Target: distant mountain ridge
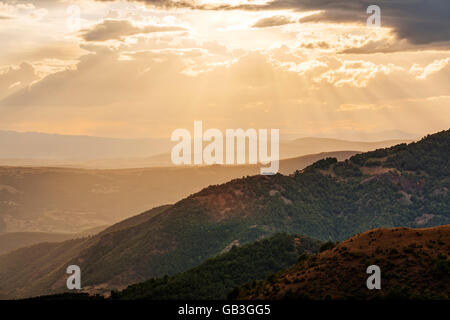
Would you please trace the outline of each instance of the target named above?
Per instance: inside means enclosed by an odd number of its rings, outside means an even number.
[[[167,152],[169,148],[166,141],[162,139],[126,139],[110,138],[87,136],[51,134],[44,133],[30,132],[0,131],[0,158],[56,159],[60,160],[69,159],[81,159],[85,160],[94,159],[121,158],[125,155],[132,155],[136,157],[145,157]]]
[[[316,137],[322,138],[339,137],[339,139],[357,141],[362,141],[371,142],[376,141],[391,140],[395,139],[400,140],[415,140],[420,139],[421,135],[415,133],[400,131],[402,130],[386,130],[371,132],[349,130],[340,130],[332,131],[327,133],[317,134],[313,135]]]
[[[99,169],[136,168],[151,167],[172,166],[170,150],[176,144],[168,139],[124,139],[87,136],[65,135],[28,132],[0,131],[0,165],[17,166],[49,166]],[[294,140],[280,140],[280,159],[293,158],[316,153],[354,150],[362,152],[384,147],[388,147],[399,143],[412,141],[407,139],[391,139],[379,141],[366,142],[324,138],[302,138]]]
[[[32,232],[22,232],[4,233],[0,233],[0,255],[24,247],[28,247],[39,243],[48,242],[61,242],[66,240],[84,237],[96,234],[106,228],[106,226],[102,226],[97,228],[93,228],[80,233],[76,233],[72,234],[68,233],[54,233]]]
[[[67,264],[78,264],[83,271],[84,285],[94,288],[122,288],[129,284],[164,275],[173,275],[198,265],[208,258],[216,255],[233,243],[245,244],[280,232],[304,235],[322,240],[343,240],[357,233],[379,227],[423,227],[450,224],[449,166],[448,161],[450,154],[450,129],[427,137],[411,145],[402,144],[386,149],[355,155],[348,160],[339,162],[334,158],[323,159],[292,175],[252,176],[234,180],[222,185],[213,185],[176,203],[137,225],[110,232],[104,232],[92,238],[69,241],[58,244],[45,244],[18,250],[0,257],[0,294],[8,294],[13,297],[20,297],[64,291]]]

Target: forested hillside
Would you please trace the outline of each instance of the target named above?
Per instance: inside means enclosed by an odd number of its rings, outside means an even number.
[[[297,237],[284,234],[278,234],[273,237],[240,247],[234,246],[227,252],[207,260],[199,266],[175,276],[152,279],[142,283],[131,286],[120,292],[112,292],[111,299],[143,299],[162,300],[183,299],[187,300],[194,299],[225,299],[230,291],[236,287],[248,281],[264,279],[270,274],[291,266],[297,261],[299,256],[304,253],[311,254],[319,251],[320,242],[306,237]]]

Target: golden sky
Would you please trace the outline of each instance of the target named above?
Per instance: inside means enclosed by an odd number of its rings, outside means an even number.
[[[31,131],[130,138],[141,137],[167,138],[175,128],[192,128],[194,120],[201,120],[207,128],[279,128],[282,135],[316,135],[340,137],[389,130],[399,130],[420,135],[450,128],[450,1],[417,1],[378,1],[381,11],[381,28],[366,27],[368,1],[360,0],[337,1],[332,4],[324,0],[214,0],[194,1],[152,0],[144,1],[42,0],[37,1],[0,1],[0,130]]]

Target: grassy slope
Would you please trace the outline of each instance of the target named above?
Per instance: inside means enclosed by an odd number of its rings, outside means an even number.
[[[241,287],[237,298],[244,299],[359,299],[404,298],[419,298],[450,299],[450,225],[438,227],[422,229],[397,228],[391,229],[376,229],[359,234],[339,244],[333,248],[314,256],[310,256],[302,260],[293,267],[266,281],[255,282]],[[367,290],[366,281],[369,276],[366,272],[367,267],[374,264],[381,268],[381,290]]]

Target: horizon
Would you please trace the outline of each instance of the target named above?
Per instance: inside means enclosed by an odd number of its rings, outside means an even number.
[[[315,139],[321,139],[340,140],[356,142],[379,142],[393,140],[409,140],[414,141],[422,138],[427,135],[447,130],[449,128],[445,128],[441,130],[430,132],[425,132],[421,134],[392,129],[393,130],[387,130],[368,132],[361,132],[355,133],[355,138],[353,139],[345,136],[341,137],[339,133],[309,135],[300,133],[294,134],[292,133],[280,134],[280,139],[284,141],[291,141],[301,139],[306,139],[310,138]],[[165,140],[170,141],[170,138],[166,137],[126,137],[104,136],[100,136],[85,134],[76,134],[52,132],[36,131],[5,130],[4,130],[0,129],[0,133],[37,134],[59,136],[93,138],[105,139],[124,140]],[[374,138],[378,135],[387,133],[394,134],[391,138],[378,139]],[[400,135],[404,135],[403,139],[396,136],[396,134]],[[362,135],[358,141],[358,133]],[[241,129],[245,130],[247,128],[232,128],[235,129]],[[182,129],[189,129],[185,128],[179,128]],[[348,134],[349,132],[343,134]]]

